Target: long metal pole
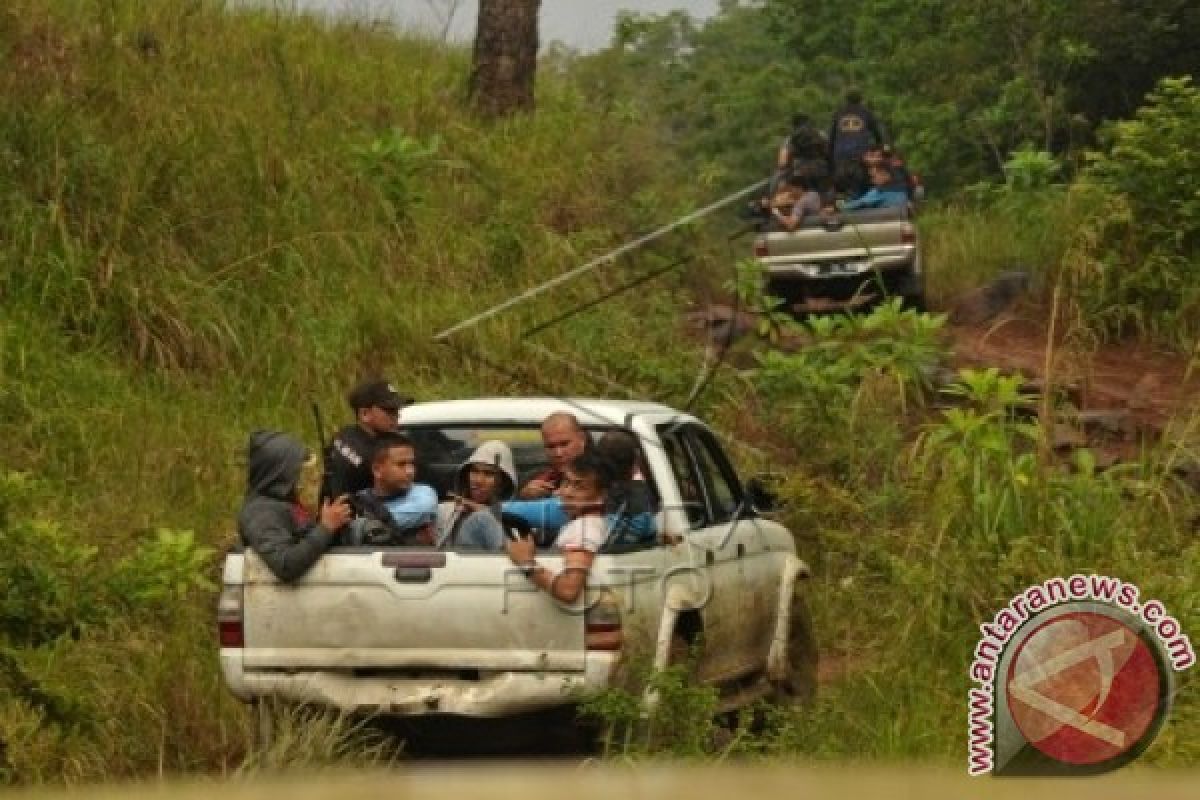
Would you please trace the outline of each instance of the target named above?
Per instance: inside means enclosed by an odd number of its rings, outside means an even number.
[[[614,250],[519,294],[468,319],[458,323],[436,334],[434,340],[441,341],[458,332],[501,313],[601,266],[612,262],[621,256],[669,233],[676,229],[723,208],[764,187],[770,179],[765,179],[682,217],[671,223],[621,246]]]

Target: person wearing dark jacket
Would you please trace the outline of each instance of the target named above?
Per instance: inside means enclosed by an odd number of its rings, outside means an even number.
[[[388,382],[376,380],[360,384],[351,391],[347,398],[356,418],[356,422],[341,429],[333,438],[326,451],[326,477],[321,493],[321,498],[333,498],[344,494],[352,495],[372,487],[374,480],[371,466],[374,447],[379,436],[398,430],[398,416],[400,409],[412,402],[411,398],[403,396]]]
[[[786,173],[817,183],[828,177],[828,164],[829,142],[826,136],[814,126],[808,114],[798,113],[792,119],[792,131],[781,146],[777,160],[777,170],[781,173]]]
[[[238,529],[243,543],[254,550],[281,582],[293,582],[305,574],[333,542],[337,533],[351,518],[352,510],[343,497],[321,503],[317,521],[313,521],[310,512],[301,501],[301,478],[307,464],[315,466],[315,460],[301,442],[286,434],[273,431],[256,431],[250,435],[247,454],[247,489],[244,502],[238,516]]]
[[[864,105],[861,94],[856,89],[847,93],[845,105],[834,114],[829,137],[830,147],[830,159],[832,163],[835,183],[839,191],[859,192],[865,187],[865,175],[862,163],[863,156],[873,145],[882,147],[886,142],[883,129],[875,115]]]

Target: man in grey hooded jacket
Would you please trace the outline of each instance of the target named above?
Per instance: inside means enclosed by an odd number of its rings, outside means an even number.
[[[300,578],[332,544],[337,533],[353,516],[345,497],[325,501],[320,507],[318,519],[314,522],[308,508],[301,502],[300,491],[301,477],[306,464],[316,462],[303,444],[289,435],[273,431],[256,431],[250,435],[247,453],[247,491],[238,519],[239,533],[244,544],[252,548],[281,582],[291,582]]]
[[[498,552],[503,549],[505,538],[502,522],[501,502],[512,499],[516,491],[517,477],[513,455],[508,445],[498,440],[490,440],[482,443],[460,467],[455,480],[453,501],[440,503],[438,515],[439,549],[484,550]]]

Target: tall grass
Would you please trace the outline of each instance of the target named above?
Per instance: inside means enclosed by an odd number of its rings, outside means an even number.
[[[820,757],[839,757],[848,752],[878,758],[960,760],[965,751],[965,709],[969,662],[983,624],[1021,590],[1050,577],[1095,572],[1139,584],[1144,597],[1160,598],[1189,630],[1200,626],[1193,576],[1200,556],[1192,527],[1200,504],[1171,474],[1182,439],[1171,436],[1137,463],[1100,473],[1086,449],[1065,463],[1048,456],[1041,428],[1017,417],[1019,381],[990,372],[963,372],[956,406],[906,417],[896,411],[897,391],[878,392],[879,385],[894,387],[913,367],[895,356],[882,365],[884,380],[870,370],[822,370],[823,381],[808,381],[812,393],[786,392],[780,379],[813,371],[812,350],[778,357],[755,378],[753,406],[780,438],[800,443],[783,494],[790,499],[788,519],[794,530],[817,532],[797,540],[815,570],[811,591],[824,660],[836,677],[825,690],[814,713],[798,716],[793,725],[798,751]],[[1170,726],[1146,757],[1157,764],[1194,763],[1198,696],[1185,673]],[[815,332],[821,361],[852,365],[866,352],[896,351],[895,337],[914,343],[913,332],[894,320],[857,323],[875,334],[871,342]],[[1181,432],[1200,419],[1194,412],[1179,422]]]
[[[672,310],[679,281],[645,284],[635,295],[548,330],[542,339],[562,360],[548,361],[520,340],[520,332],[628,280],[678,246],[668,241],[647,262],[626,261],[479,326],[446,347],[432,334],[668,218],[684,199],[648,132],[594,111],[570,84],[549,74],[540,82],[539,114],[485,126],[461,110],[468,54],[357,22],[332,25],[271,11],[229,10],[217,0],[68,0],[59,4],[16,0],[0,12],[0,256],[0,474],[36,475],[37,496],[0,527],[5,544],[20,530],[91,547],[94,569],[148,552],[160,555],[147,569],[196,568],[212,585],[240,498],[244,434],[261,425],[293,430],[315,445],[308,402],[320,400],[328,419],[343,417],[341,394],[363,376],[382,373],[421,398],[492,393],[608,393],[592,372],[610,373],[642,395],[686,385],[691,364],[669,354],[678,346],[674,325],[636,325]],[[6,605],[0,624],[0,651],[11,668],[0,677],[0,776],[10,781],[83,780],[199,770],[232,771],[246,755],[247,714],[221,688],[211,636],[212,589],[198,587],[186,597],[160,601],[162,614],[133,613],[104,593],[105,613],[36,643],[14,639],[25,604]],[[73,568],[66,563],[39,575],[34,604],[71,591]],[[192,549],[154,550],[158,529],[195,532]],[[574,367],[572,353],[589,353],[589,372]],[[266,761],[308,760],[289,751]]]
[[[1061,185],[1054,185],[1040,189],[996,192],[984,202],[959,200],[932,208],[920,217],[929,295],[934,307],[949,308],[956,297],[967,291],[983,285],[1005,270],[1020,270],[1029,274],[1034,301],[1047,302],[1062,269],[1063,260],[1077,240],[1079,227],[1095,204],[1088,198]]]

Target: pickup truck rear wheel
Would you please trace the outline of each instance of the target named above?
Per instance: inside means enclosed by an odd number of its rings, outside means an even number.
[[[676,667],[683,668],[683,676],[687,682],[691,683],[695,676],[699,659],[704,646],[703,634],[697,631],[690,637],[678,627],[673,631],[668,654],[667,667]]]
[[[796,588],[792,598],[786,653],[786,666],[781,678],[772,682],[772,701],[779,705],[811,705],[815,700],[817,685],[818,651],[811,615],[800,589]]]

